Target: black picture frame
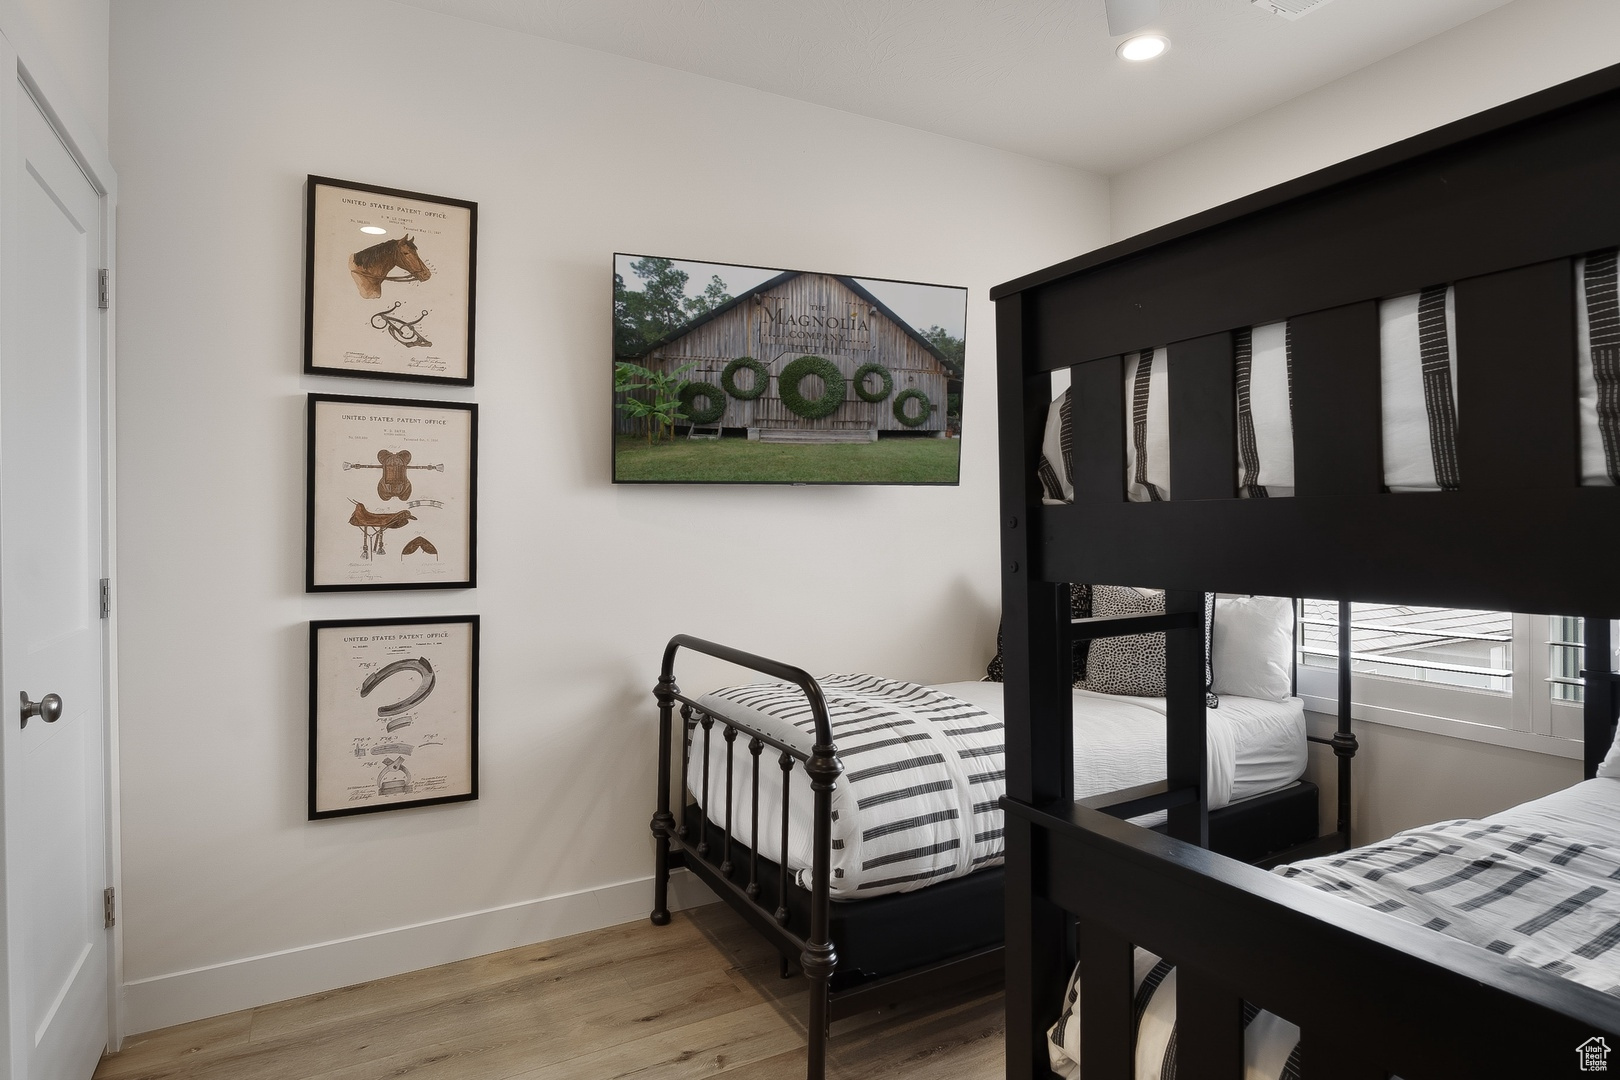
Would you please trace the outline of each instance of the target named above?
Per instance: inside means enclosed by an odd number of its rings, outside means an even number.
[[[304,372],[308,374],[467,386],[474,384],[477,247],[477,204],[471,201],[314,175],[307,176],[305,205]],[[401,256],[416,263],[382,266],[389,254],[376,249],[403,241],[411,245]],[[347,240],[348,226],[376,232],[377,244],[366,244],[370,237]],[[428,294],[421,299],[445,308],[418,308],[406,299],[414,291]],[[354,262],[354,258],[375,251],[374,274]],[[371,314],[356,305],[355,288],[360,290],[358,299],[382,307]],[[432,327],[449,323],[444,338]],[[426,236],[434,236],[435,244],[421,243]],[[417,278],[425,266],[430,276]],[[431,330],[438,342],[427,340]]]
[[[477,477],[478,407],[477,403],[311,393],[307,396],[305,568],[305,592],[476,588],[477,578]],[[350,542],[359,540],[358,558]]]
[[[308,819],[313,820],[477,800],[479,790],[479,684],[480,616],[472,614],[311,621],[309,625],[308,772]],[[418,676],[412,692],[390,704],[385,689],[380,706],[368,693],[408,671]]]

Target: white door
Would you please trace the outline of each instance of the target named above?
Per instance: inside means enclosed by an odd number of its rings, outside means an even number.
[[[26,91],[13,91],[15,130],[0,133],[5,142],[0,243],[0,730],[3,794],[5,992],[11,1080],[86,1080],[107,1042],[108,942],[102,899],[106,878],[104,640],[99,588],[102,560],[102,334],[97,282],[103,228],[100,198]],[[23,699],[44,702],[49,694],[61,699],[59,717],[51,707],[23,723]]]

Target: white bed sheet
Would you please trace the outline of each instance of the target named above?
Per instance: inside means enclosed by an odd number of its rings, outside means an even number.
[[[1280,702],[1223,695],[1218,708],[1207,711],[1209,804],[1212,809],[1288,786],[1303,774],[1307,756],[1303,700],[1296,697]],[[1074,791],[1077,799],[1157,781],[1165,777],[1165,699],[1101,694],[1074,689]],[[1004,718],[1002,684],[993,682],[944,683],[934,687],[971,703],[999,718]]]
[[[1483,819],[1490,823],[1501,823],[1541,829],[1559,835],[1579,837],[1584,841],[1620,847],[1620,778],[1599,777],[1582,782],[1539,799],[1517,805],[1500,813]]]

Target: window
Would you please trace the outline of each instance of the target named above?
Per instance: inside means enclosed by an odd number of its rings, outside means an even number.
[[[1357,603],[1351,609],[1352,691],[1355,718],[1573,757],[1581,755],[1583,687],[1579,675],[1584,665],[1584,620],[1577,617],[1524,615],[1474,610]],[[1304,599],[1299,606],[1299,691],[1313,710],[1337,712],[1338,603]]]

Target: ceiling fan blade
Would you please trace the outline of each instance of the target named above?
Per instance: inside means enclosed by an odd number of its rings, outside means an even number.
[[[1104,0],[1110,36],[1122,36],[1141,28],[1156,18],[1159,10],[1159,0]]]

